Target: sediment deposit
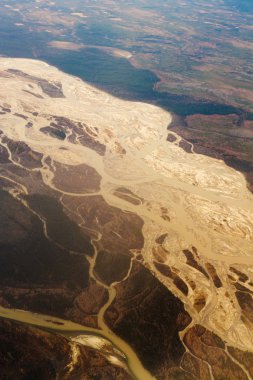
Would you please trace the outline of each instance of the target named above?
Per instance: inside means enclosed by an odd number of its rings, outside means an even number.
[[[0,81],[1,85],[0,106],[0,179],[2,187],[1,206],[0,302],[4,308],[16,308],[70,320],[84,326],[100,330],[116,344],[138,366],[137,377],[147,369],[147,376],[161,379],[181,377],[187,379],[221,379],[222,365],[226,362],[228,379],[251,379],[252,369],[245,357],[253,353],[253,197],[242,174],[228,167],[222,161],[195,153],[193,145],[183,141],[175,132],[169,132],[173,138],[167,139],[171,115],[157,106],[117,99],[40,61],[0,58]],[[206,346],[212,347],[207,354]]]

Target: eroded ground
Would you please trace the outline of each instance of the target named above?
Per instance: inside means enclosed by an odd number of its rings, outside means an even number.
[[[252,258],[253,236],[253,197],[242,174],[226,166],[223,161],[197,154],[194,146],[171,130],[169,142],[167,128],[171,121],[171,115],[156,106],[120,100],[98,90],[39,61],[0,58],[1,99],[0,134],[1,225],[0,287],[1,316],[45,328],[52,328],[51,315],[59,332],[61,324],[74,340],[72,322],[89,329],[90,334],[101,334],[112,342],[127,360],[129,370],[138,380],[159,379],[246,379],[252,379],[253,325],[253,262]],[[122,360],[114,360],[117,367],[122,368]],[[9,310],[14,308],[24,310],[23,314]],[[77,342],[82,345],[82,333]],[[71,371],[64,376],[71,378]],[[36,317],[31,312],[39,313]]]

